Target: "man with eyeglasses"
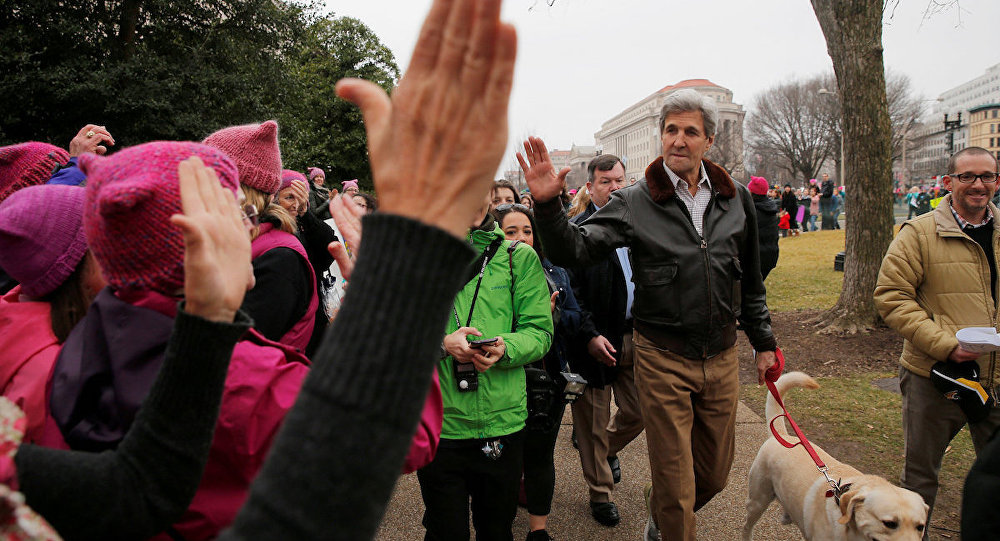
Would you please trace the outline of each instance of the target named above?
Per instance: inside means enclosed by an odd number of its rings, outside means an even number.
[[[933,510],[941,461],[953,437],[968,423],[977,454],[1000,423],[1000,409],[993,407],[984,420],[970,422],[957,402],[938,391],[929,376],[934,363],[977,363],[981,385],[994,397],[1000,380],[995,355],[970,352],[959,346],[955,333],[964,327],[996,327],[998,254],[993,250],[998,238],[997,208],[990,201],[997,187],[998,163],[988,150],[978,147],[968,147],[951,156],[943,183],[950,192],[934,210],[904,223],[883,260],[874,295],[876,305],[885,322],[904,337],[900,374],[905,455],[901,486],[919,493]]]

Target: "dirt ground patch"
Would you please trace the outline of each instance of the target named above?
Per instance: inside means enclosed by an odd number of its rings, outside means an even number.
[[[847,335],[830,335],[816,334],[816,327],[806,323],[821,311],[787,311],[771,314],[774,332],[786,358],[786,370],[799,370],[818,378],[853,378],[870,373],[872,382],[882,392],[891,393],[892,386],[886,383],[886,377],[898,374],[898,359],[902,346],[902,339],[886,326],[865,334]],[[855,436],[829,437],[838,429],[801,406],[797,415],[794,397],[788,408],[809,437],[838,459],[868,473],[880,475],[897,484],[903,461],[901,449],[893,453],[877,452],[871,444],[870,434],[860,433]],[[964,474],[971,465],[972,458],[966,453],[946,453],[932,522],[931,539],[959,539],[961,490],[964,483]],[[742,400],[758,414],[763,416],[765,389],[756,385],[756,374],[749,344],[741,333],[739,342],[741,393]],[[831,397],[830,400],[846,400],[850,397]],[[898,417],[899,410],[885,413]]]

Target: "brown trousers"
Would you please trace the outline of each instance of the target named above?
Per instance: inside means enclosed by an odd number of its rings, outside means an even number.
[[[680,539],[694,541],[696,537],[696,519],[694,513],[725,487],[734,458],[735,438],[735,423],[739,392],[737,355],[735,346],[708,360],[688,359],[657,346],[637,332],[634,336],[636,381],[644,420],[653,488],[650,505],[654,520],[664,539]]]
[[[583,395],[572,404],[573,424],[576,431],[583,473],[589,489],[590,502],[611,502],[615,483],[606,457],[614,456],[643,431],[643,424],[634,380],[632,336],[627,334],[624,338],[617,376],[613,384],[602,389],[587,387]],[[610,407],[612,392],[618,409],[612,419]]]

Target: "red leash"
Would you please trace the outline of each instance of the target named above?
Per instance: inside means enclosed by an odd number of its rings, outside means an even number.
[[[783,446],[790,449],[796,446],[801,445],[811,457],[818,469],[823,475],[833,489],[827,493],[828,497],[833,496],[839,505],[840,496],[849,488],[850,484],[841,487],[839,483],[831,478],[828,472],[828,468],[816,452],[804,434],[788,412],[779,393],[775,387],[775,383],[784,370],[785,360],[781,349],[777,348],[775,352],[777,361],[765,374],[765,380],[768,389],[784,413],[777,416],[769,422],[769,427],[773,437]],[[782,438],[774,426],[775,421],[785,418],[800,441],[793,444]]]

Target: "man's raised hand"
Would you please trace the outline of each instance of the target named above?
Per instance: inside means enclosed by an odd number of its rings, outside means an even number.
[[[567,166],[557,173],[555,169],[543,140],[537,137],[530,137],[523,143],[524,155],[517,151],[516,156],[524,175],[532,196],[536,203],[545,203],[557,197],[561,194],[567,174],[572,170]]]
[[[356,79],[345,79],[337,82],[337,94],[360,107],[365,120],[373,178],[381,211],[406,216],[443,229],[462,239],[481,204],[482,194],[489,189],[505,148],[507,139],[507,111],[516,54],[516,33],[513,27],[499,21],[501,0],[435,0],[425,21],[408,69],[390,99],[382,89],[372,83]]]

